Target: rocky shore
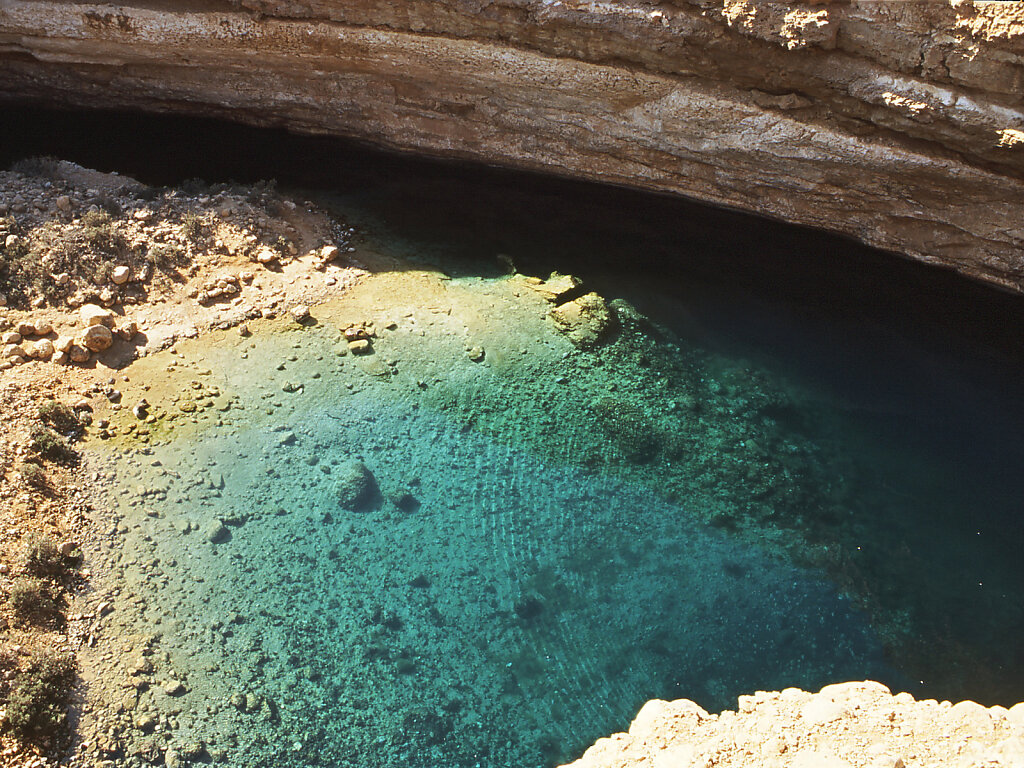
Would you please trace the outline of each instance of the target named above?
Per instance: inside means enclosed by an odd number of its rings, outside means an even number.
[[[64,682],[51,674],[95,643],[94,628],[110,609],[104,600],[78,611],[73,607],[90,589],[90,564],[83,561],[83,549],[97,535],[95,511],[88,490],[93,482],[74,450],[84,431],[103,432],[106,424],[94,412],[131,411],[118,389],[133,360],[214,328],[238,328],[244,333],[247,319],[272,318],[294,306],[321,301],[351,285],[365,271],[351,264],[352,231],[306,202],[287,199],[268,187],[155,189],[115,174],[104,174],[54,159],[39,159],[0,173],[0,324],[3,346],[0,358],[0,396],[5,414],[0,477],[0,578],[6,599],[0,613],[0,663],[6,679],[0,687],[0,712],[4,719],[2,754],[5,766],[42,765],[78,741],[96,744],[96,736],[73,738],[66,724]],[[74,724],[90,707],[75,706]],[[49,688],[33,687],[39,680],[51,680]]]

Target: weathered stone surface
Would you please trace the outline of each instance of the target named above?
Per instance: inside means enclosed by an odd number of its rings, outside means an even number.
[[[1022,280],[1020,202],[1024,195],[1024,125],[1019,97],[1024,83],[1024,11],[1015,3],[834,3],[811,7],[745,0],[708,0],[660,4],[517,0],[424,2],[235,0],[229,9],[218,3],[100,5],[11,0],[0,11],[0,96],[68,101],[84,105],[185,111],[369,139],[391,146],[495,162],[679,193],[849,234],[861,240],[1020,289]]]
[[[95,304],[85,304],[78,310],[83,323],[87,326],[103,325],[108,327],[112,327],[114,322],[114,313],[110,310]]]
[[[549,316],[556,327],[562,332],[577,346],[583,348],[593,347],[605,338],[615,325],[615,319],[612,311],[602,297],[595,293],[588,293],[575,300],[564,303],[555,307],[550,311]]]
[[[754,765],[800,768],[847,768],[851,766],[925,766],[929,768],[966,768],[976,766],[1015,766],[1024,761],[1024,727],[1013,711],[1000,707],[984,708],[970,701],[952,706],[932,700],[915,701],[908,693],[893,696],[886,687],[873,681],[828,685],[815,695],[792,687],[781,692],[760,692],[739,698],[737,711],[711,715],[690,700],[646,702],[627,731],[601,739],[568,768],[636,768],[651,766],[716,766],[720,768],[747,768]]]
[[[102,352],[109,348],[113,342],[113,334],[108,326],[96,324],[88,327],[82,335],[82,345],[92,352]]]
[[[1024,196],[1024,10],[1019,3],[882,3],[865,0],[807,5],[741,0],[675,0],[669,3],[516,0],[364,1],[317,0],[96,4],[9,0],[0,7],[0,98],[214,115],[260,125],[286,125],[294,130],[356,137],[403,149],[480,160],[680,194],[830,230],[1019,290],[1024,286],[1022,207]]]

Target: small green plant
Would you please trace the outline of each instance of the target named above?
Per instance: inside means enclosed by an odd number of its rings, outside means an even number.
[[[22,741],[32,742],[41,737],[51,737],[64,725],[67,714],[68,698],[76,677],[76,670],[72,657],[44,650],[34,658],[27,668],[15,673],[7,703],[6,728]]]
[[[36,426],[31,433],[29,446],[40,458],[59,463],[73,463],[77,458],[77,454],[60,436],[50,429],[44,426]]]
[[[159,271],[166,271],[188,265],[189,259],[185,251],[176,245],[166,244],[157,244],[149,246],[144,259]]]
[[[57,157],[51,156],[38,156],[23,159],[13,163],[10,167],[11,171],[27,176],[46,178],[53,178],[56,170],[61,161]]]
[[[22,480],[26,485],[37,490],[43,490],[47,489],[49,485],[47,477],[44,470],[37,464],[29,462],[22,462],[19,467],[18,470]]]
[[[61,555],[58,543],[50,537],[42,535],[34,535],[29,538],[24,558],[24,566],[26,571],[35,576],[61,576],[66,570],[65,558]]]
[[[10,608],[16,620],[28,624],[44,625],[54,623],[59,616],[59,607],[47,583],[35,577],[20,576],[14,579],[10,586],[8,599]]]
[[[46,425],[63,434],[75,432],[80,428],[80,423],[76,415],[68,406],[55,400],[47,400],[38,408],[38,418]]]
[[[102,250],[108,250],[112,244],[113,230],[113,220],[110,214],[103,210],[90,210],[84,214],[81,220],[82,230],[86,240],[93,247]]]
[[[201,217],[193,211],[188,211],[182,219],[182,224],[184,233],[189,240],[197,240],[203,233],[204,224]]]

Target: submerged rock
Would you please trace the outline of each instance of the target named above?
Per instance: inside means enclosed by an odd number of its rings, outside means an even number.
[[[223,542],[229,538],[230,533],[224,524],[219,520],[213,520],[208,524],[204,530],[205,537],[211,543],[215,544]]]
[[[377,483],[371,472],[361,461],[351,460],[342,464],[335,473],[337,478],[336,495],[339,505],[348,510],[358,510],[366,508],[372,501],[377,491]]]
[[[528,286],[552,303],[560,303],[569,298],[571,294],[578,291],[583,283],[574,276],[561,274],[553,271],[547,280],[531,279],[526,280]]]
[[[572,343],[581,348],[591,348],[604,340],[615,326],[615,316],[605,300],[597,294],[592,292],[578,298],[555,307],[549,312],[549,317],[557,329],[564,333]]]

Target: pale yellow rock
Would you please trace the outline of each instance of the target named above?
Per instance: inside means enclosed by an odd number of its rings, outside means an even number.
[[[104,307],[94,304],[83,304],[79,310],[79,314],[83,322],[86,326],[104,325],[109,327],[113,325],[114,321],[114,313],[110,310]]]
[[[595,293],[589,293],[575,300],[556,306],[548,313],[555,326],[567,336],[572,343],[581,348],[589,348],[595,346],[608,336],[615,323],[614,315],[604,299]]]
[[[96,324],[88,327],[81,337],[82,345],[92,352],[102,352],[109,348],[113,342],[113,335],[110,329],[105,325]]]
[[[579,279],[571,275],[563,275],[555,272],[545,281],[537,282],[527,281],[527,285],[553,303],[560,302],[566,295],[583,285]]]
[[[119,324],[116,330],[116,334],[121,338],[127,341],[131,341],[135,337],[138,332],[138,324],[134,321],[129,321]]]
[[[53,355],[55,350],[52,342],[47,339],[42,339],[32,343],[28,349],[29,356],[38,360],[49,360]]]
[[[1023,706],[986,708],[969,701],[952,705],[931,700],[916,701],[906,692],[893,696],[883,684],[867,681],[831,685],[814,694],[790,688],[782,692],[762,692],[740,697],[738,711],[709,715],[690,701],[649,701],[640,711],[627,732],[598,740],[571,768],[687,768],[712,765],[716,768],[974,768],[981,766],[1004,767],[1024,765],[1024,724],[1016,720]]]

